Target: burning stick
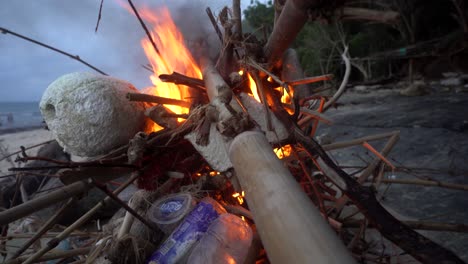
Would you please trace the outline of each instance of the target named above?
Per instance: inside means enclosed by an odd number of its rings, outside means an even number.
[[[190,108],[191,104],[191,103],[184,101],[175,99],[156,96],[147,94],[135,93],[129,93],[128,92],[127,97],[130,101],[135,101],[153,103],[164,104],[181,106],[182,107]]]

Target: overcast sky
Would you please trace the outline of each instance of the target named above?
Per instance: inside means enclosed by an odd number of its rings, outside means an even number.
[[[99,8],[100,0],[2,0],[0,7],[0,27],[10,30],[45,43],[80,57],[84,60],[112,76],[129,81],[138,88],[143,88],[151,85],[149,78],[149,72],[143,69],[140,65],[148,63],[139,42],[145,35],[136,18],[118,4],[117,0],[104,0],[102,16],[98,32],[94,33]],[[81,71],[93,71],[83,64],[57,53],[8,34],[0,34],[0,101],[39,101],[44,91],[50,83],[62,75],[72,72]],[[229,5],[232,1],[200,0],[153,0],[149,1],[141,0],[132,0],[137,7],[149,2],[159,4],[170,3],[171,10],[188,2],[197,4],[191,7],[189,14],[182,14],[191,17],[200,17],[200,24],[209,22],[204,12],[205,8],[209,6],[215,13],[219,12],[224,5]],[[245,0],[241,3],[244,8],[250,4],[250,0]]]

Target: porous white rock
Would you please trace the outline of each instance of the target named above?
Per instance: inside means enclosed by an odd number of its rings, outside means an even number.
[[[40,104],[40,109],[47,125],[57,141],[66,151],[74,155],[91,157],[103,154],[120,145],[126,144],[138,131],[145,131],[147,119],[144,115],[145,105],[139,102],[130,102],[126,97],[126,93],[139,91],[128,82],[111,77],[89,73],[78,72],[64,75],[51,83],[43,95]]]

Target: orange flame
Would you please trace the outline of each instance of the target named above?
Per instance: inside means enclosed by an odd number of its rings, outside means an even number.
[[[200,69],[193,58],[191,54],[184,44],[184,39],[181,33],[176,26],[167,8],[163,7],[155,11],[145,8],[139,11],[141,16],[150,26],[150,33],[160,53],[156,52],[147,36],[140,41],[154,72],[150,77],[154,86],[144,92],[163,97],[184,100],[190,96],[188,89],[183,86],[179,86],[172,83],[166,83],[161,81],[158,76],[161,74],[170,74],[175,71],[186,75],[190,77],[202,78],[202,74]],[[179,106],[167,105],[166,107],[177,114],[187,114],[189,109]],[[155,128],[156,131],[162,128]]]
[[[278,158],[281,159],[282,159],[291,155],[292,149],[290,145],[286,145],[280,148],[275,148],[274,151]]]
[[[261,102],[260,97],[258,93],[257,85],[256,83],[253,79],[250,74],[247,74],[247,75],[249,82],[249,86],[253,95],[254,98],[259,102]]]

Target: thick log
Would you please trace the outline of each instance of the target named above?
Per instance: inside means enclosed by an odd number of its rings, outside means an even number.
[[[272,34],[270,36],[264,48],[264,55],[270,67],[275,67],[283,55],[286,50],[294,40],[308,19],[308,11],[313,8],[320,8],[323,4],[329,5],[335,1],[304,0],[288,0],[284,5],[278,18],[279,19],[275,19],[275,23]]]
[[[323,218],[291,174],[276,156],[264,135],[258,132],[244,132],[236,137],[231,144],[229,151],[229,155],[237,174],[241,186],[245,192],[247,201],[268,256],[272,263],[355,263],[353,259],[343,244]]]

